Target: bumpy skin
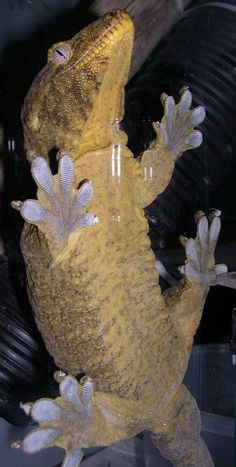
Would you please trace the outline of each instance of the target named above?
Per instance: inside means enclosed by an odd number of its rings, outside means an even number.
[[[64,44],[58,44],[50,50],[48,63],[36,79],[24,103],[23,118],[26,146],[32,161],[32,173],[38,186],[38,202],[28,201],[17,205],[26,221],[21,243],[27,269],[28,288],[37,323],[48,349],[60,369],[73,376],[63,376],[60,388],[61,395],[55,402],[47,399],[36,402],[31,410],[32,417],[40,423],[40,428],[27,436],[23,442],[25,452],[34,452],[46,446],[59,445],[67,450],[63,466],[77,467],[81,459],[81,447],[110,444],[132,436],[144,429],[150,430],[154,442],[176,466],[208,467],[214,465],[201,437],[199,413],[195,402],[182,384],[192,346],[193,337],[200,320],[205,299],[210,285],[214,285],[218,273],[226,271],[225,266],[214,266],[214,247],[219,233],[220,221],[217,213],[213,213],[213,220],[209,220],[200,212],[198,222],[198,233],[195,240],[181,239],[187,251],[187,260],[183,270],[187,276],[175,287],[162,296],[159,288],[154,256],[150,248],[147,232],[148,227],[143,210],[169,182],[176,159],[184,150],[201,144],[201,134],[192,128],[204,119],[204,110],[200,107],[191,111],[191,92],[184,90],[178,105],[168,96],[162,96],[165,113],[160,125],[155,125],[157,138],[153,146],[144,153],[141,161],[134,160],[126,145],[126,135],[117,128],[123,114],[123,90],[128,74],[134,33],[132,21],[126,12],[117,10],[106,15]],[[59,155],[59,174],[52,177],[45,160],[53,148],[63,150]],[[73,378],[82,373],[91,379],[79,383]],[[92,181],[93,197],[90,185],[83,180]],[[72,158],[74,162],[75,178],[74,182]]]

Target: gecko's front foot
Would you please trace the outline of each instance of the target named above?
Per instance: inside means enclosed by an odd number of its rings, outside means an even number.
[[[217,276],[227,272],[227,266],[224,264],[220,264],[216,265],[215,262],[214,253],[221,227],[220,212],[218,211],[212,211],[207,218],[201,210],[196,213],[197,229],[197,235],[195,239],[190,238],[188,239],[182,235],[180,238],[181,244],[185,247],[187,259],[185,265],[179,269],[187,276],[187,277],[200,284],[207,286],[216,285],[217,281]]]
[[[33,420],[39,424],[39,427],[26,435],[22,442],[17,443],[13,443],[13,447],[21,447],[27,454],[33,454],[48,447],[57,446],[64,448],[66,453],[62,467],[79,467],[83,454],[81,448],[87,446],[94,420],[93,407],[92,398],[93,400],[93,384],[91,379],[87,378],[82,387],[73,376],[65,376],[62,380],[59,387],[61,396],[54,400],[47,398],[41,399],[37,401],[31,406],[28,404],[22,405],[23,409],[29,412]]]
[[[145,207],[153,201],[157,195],[165,189],[171,178],[174,168],[175,162],[185,150],[197,148],[202,143],[202,133],[194,128],[202,123],[205,117],[205,112],[204,107],[200,106],[193,109],[190,108],[192,103],[192,94],[188,89],[184,88],[180,93],[181,95],[179,103],[176,104],[174,98],[162,93],[161,100],[164,107],[164,115],[161,122],[153,123],[153,127],[156,133],[156,138],[149,148],[142,154],[141,164],[145,181],[140,198],[141,205]]]
[[[98,221],[96,216],[86,212],[85,208],[90,201],[93,195],[93,190],[91,182],[85,181],[77,191],[75,184],[74,165],[72,158],[64,152],[58,153],[59,162],[58,175],[53,176],[47,161],[43,157],[35,156],[32,161],[31,171],[38,188],[37,195],[38,200],[27,200],[23,203],[19,201],[13,202],[12,206],[20,211],[22,216],[27,222],[37,226],[45,236],[51,250],[63,248],[64,243],[70,234],[80,228],[87,227]]]
[[[161,98],[164,108],[164,115],[160,124],[154,122],[154,128],[157,132],[157,136],[161,135],[164,145],[171,153],[174,159],[174,160],[181,155],[184,151],[198,147],[202,142],[202,132],[193,129],[201,123],[202,123],[205,117],[205,112],[204,107],[200,106],[193,109],[190,109],[192,102],[192,94],[188,89],[184,89],[181,93],[180,103],[176,104],[174,98],[165,94],[162,94]]]

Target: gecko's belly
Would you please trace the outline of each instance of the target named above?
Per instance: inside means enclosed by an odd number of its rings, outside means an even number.
[[[105,390],[111,390],[121,395],[130,395],[138,398],[143,387],[150,391],[156,379],[155,374],[161,371],[161,362],[158,363],[158,348],[163,345],[167,346],[172,334],[171,324],[167,319],[158,288],[153,256],[148,247],[148,241],[141,242],[135,237],[129,248],[122,242],[104,242],[105,235],[100,225],[95,225],[92,229],[82,229],[72,248],[67,250],[60,262],[51,265],[27,260],[29,287],[38,326],[43,336],[46,346],[60,368],[71,374],[85,373],[94,378],[99,388]],[[165,343],[159,338],[165,334]]]

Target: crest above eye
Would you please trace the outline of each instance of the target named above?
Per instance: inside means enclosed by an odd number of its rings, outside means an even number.
[[[58,43],[60,44],[56,44],[49,52],[49,60],[53,62],[55,64],[61,65],[66,63],[70,60],[72,53],[72,51],[69,45],[70,44],[62,43]]]

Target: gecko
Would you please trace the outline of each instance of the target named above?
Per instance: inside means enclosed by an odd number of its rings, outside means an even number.
[[[161,96],[164,112],[161,122],[152,123],[157,137],[139,159],[135,159],[127,146],[127,136],[120,126],[124,113],[124,87],[128,78],[134,38],[134,25],[127,12],[117,9],[106,14],[67,41],[57,43],[49,49],[47,64],[35,79],[25,99],[22,112],[25,146],[33,177],[37,186],[37,199],[12,202],[26,220],[20,242],[26,266],[28,295],[43,339],[58,368],[54,376],[59,384],[60,396],[55,399],[43,398],[23,406],[39,426],[14,445],[31,454],[50,446],[58,446],[66,450],[62,467],[77,467],[81,462],[84,448],[92,446],[106,446],[134,436],[144,430],[148,430],[155,446],[177,467],[213,467],[212,458],[201,436],[201,422],[197,404],[182,382],[188,363],[195,333],[200,321],[205,300],[211,285],[215,285],[219,276],[228,273],[225,264],[215,264],[214,252],[221,226],[220,211],[212,210],[208,217],[201,211],[196,214],[197,230],[196,238],[180,237],[186,252],[186,260],[182,268],[183,278],[163,294],[159,286],[154,254],[151,249],[144,210],[169,183],[176,161],[184,151],[198,147],[202,142],[202,133],[195,128],[206,118],[203,106],[192,108],[192,94],[188,88],[181,89],[179,101],[165,94]],[[51,168],[51,159],[56,156],[58,167],[56,174]]]

